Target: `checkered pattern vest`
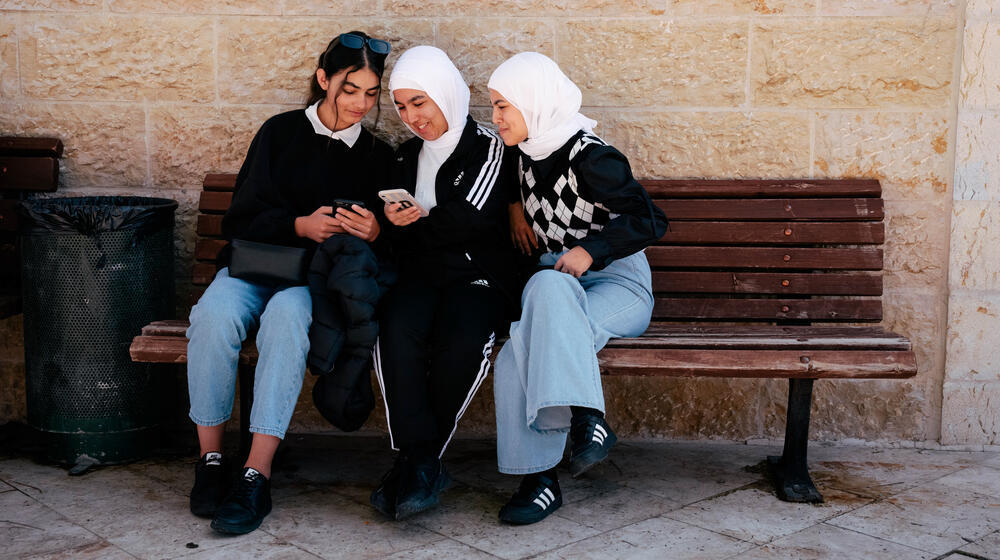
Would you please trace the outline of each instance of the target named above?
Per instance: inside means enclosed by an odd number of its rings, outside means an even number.
[[[579,191],[577,178],[571,165],[588,145],[608,145],[602,140],[593,134],[583,134],[574,144],[562,169],[553,169],[551,174],[557,177],[553,184],[539,185],[530,167],[525,164],[526,155],[519,158],[519,175],[522,200],[525,212],[529,216],[533,230],[542,246],[551,252],[563,252],[572,240],[583,239],[593,232],[601,231],[606,224],[616,216],[601,204],[585,199]]]

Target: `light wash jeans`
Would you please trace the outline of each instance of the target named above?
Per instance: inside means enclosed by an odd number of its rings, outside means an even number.
[[[570,405],[605,410],[597,354],[610,338],[639,336],[648,327],[653,307],[650,269],[644,253],[640,252],[613,262],[602,271],[589,271],[579,279],[555,270],[543,270],[531,277],[522,294],[522,318],[510,326],[510,339],[502,348],[496,360],[494,375],[499,471],[510,474],[523,474],[543,471],[555,466],[562,458],[571,419]],[[541,257],[539,265],[552,265],[562,255],[549,253]]]
[[[239,353],[248,332],[260,325],[256,340],[259,356],[255,372],[254,397],[250,419],[250,431],[284,438],[302,386],[309,347],[308,333],[312,318],[311,298],[307,286],[272,288],[228,276],[228,268],[222,268],[191,312],[188,336],[188,384],[191,406],[189,416],[197,425],[214,426],[226,422],[232,415]]]

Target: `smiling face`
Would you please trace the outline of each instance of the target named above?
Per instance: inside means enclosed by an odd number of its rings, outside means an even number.
[[[379,80],[376,74],[370,69],[366,67],[353,72],[345,70],[327,78],[323,69],[317,69],[317,80],[321,87],[328,93],[318,109],[320,120],[332,130],[337,131],[347,128],[360,121],[372,108],[377,101],[379,92]],[[331,95],[331,88],[338,93]],[[335,126],[329,126],[332,121]]]
[[[489,89],[492,110],[492,122],[498,126],[499,133],[505,145],[513,146],[527,139],[528,135],[528,130],[522,113],[495,90]]]
[[[426,141],[432,141],[441,137],[449,129],[446,117],[438,106],[424,91],[412,89],[395,89],[392,94],[401,118],[413,131]]]

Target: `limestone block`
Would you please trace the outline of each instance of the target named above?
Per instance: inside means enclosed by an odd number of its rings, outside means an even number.
[[[0,319],[0,362],[5,361],[24,361],[23,332],[23,314],[18,314],[12,316]]]
[[[151,13],[168,14],[248,14],[261,15],[272,14],[276,15],[280,13],[280,3],[266,0],[217,0],[210,2],[206,2],[198,0],[109,0],[108,7],[112,12]]]
[[[399,117],[394,105],[387,103],[391,100],[387,91],[383,96],[383,101],[380,114],[376,115],[374,108],[364,120],[363,124],[378,137],[388,143],[394,148],[398,147],[401,143],[414,137],[413,133],[409,131]]]
[[[949,316],[947,336],[946,380],[951,381],[1000,382],[1000,353],[996,352],[1000,345],[1000,293],[975,290],[957,290],[952,292],[949,301]]]
[[[951,94],[956,22],[954,18],[929,17],[923,18],[824,19],[818,20],[783,18],[757,22],[753,28],[753,48],[750,74],[753,105],[827,108],[874,107],[910,107],[947,108]]]
[[[10,422],[25,422],[27,418],[25,376],[23,357],[21,361],[0,361],[0,425]]]
[[[17,37],[15,21],[14,17],[6,16],[0,24],[0,99],[14,98],[19,92],[19,78],[17,60]]]
[[[392,64],[405,49],[420,44],[433,44],[433,23],[428,20],[385,20],[373,25],[374,20],[363,18],[320,18],[300,19],[278,18],[231,18],[220,22],[218,34],[219,93],[222,99],[232,102],[269,103],[303,103],[308,96],[309,84],[319,57],[333,37],[343,31],[359,29],[390,42],[394,51],[389,57],[383,78],[383,87],[387,86]]]
[[[936,434],[933,427],[937,409],[928,398],[934,391],[925,391],[918,380],[911,379],[897,380],[819,380],[814,385],[812,416],[810,426],[810,439],[817,440],[858,439],[879,441],[915,440],[920,441],[936,438]]]
[[[961,88],[961,107],[1000,109],[1000,59],[997,55],[1000,50],[1000,19],[990,20],[968,20],[964,31]]]
[[[823,0],[821,4],[820,15],[845,16],[913,16],[944,15],[955,16],[959,12],[958,5],[958,0]]]
[[[95,11],[100,9],[103,3],[102,0],[0,0],[0,10],[19,10],[42,11]]]
[[[656,107],[686,105],[701,106],[738,106],[746,101],[747,26],[745,22],[731,20],[721,21],[690,21],[602,20],[572,20],[557,27],[557,60],[563,70],[583,91],[583,104],[634,107]]]
[[[255,133],[268,117],[296,107],[275,105],[229,106],[164,106],[151,109],[149,118],[151,131],[150,141],[152,176],[153,184],[159,187],[200,189],[205,175],[209,173],[234,173],[238,172]]]
[[[63,187],[139,187],[144,184],[146,175],[145,115],[143,109],[134,105],[36,102],[0,102],[0,133],[7,135],[46,136],[60,138],[64,144],[64,154],[60,162],[60,182]]]
[[[209,101],[214,99],[213,31],[211,20],[196,17],[59,15],[35,17],[25,20],[21,28],[20,57],[24,93],[37,98],[52,99]]]
[[[886,289],[898,291],[915,289],[936,291],[945,289],[948,266],[949,237],[948,224],[949,210],[942,204],[915,202],[899,202],[887,201],[886,206],[884,257],[884,285]]]
[[[489,106],[488,78],[498,65],[511,56],[523,51],[536,51],[553,57],[553,29],[547,22],[527,20],[529,21],[494,18],[478,18],[474,20],[462,19],[452,19],[439,22],[437,45],[449,55],[468,83],[472,92],[471,105]]]
[[[431,17],[465,15],[471,19],[484,16],[531,17],[562,15],[578,16],[584,15],[635,16],[660,15],[664,14],[662,2],[655,0],[557,0],[553,1],[531,0],[394,0],[384,4],[383,9],[392,15],[410,17]]]
[[[817,4],[816,0],[667,0],[666,16],[686,16],[707,17],[711,16],[784,15],[814,15]]]
[[[1000,289],[1000,202],[956,201],[954,205],[951,226],[951,257],[949,283],[953,289],[980,289],[995,290]]]
[[[606,112],[591,115],[600,122],[596,132],[629,157],[636,178],[688,177],[799,177],[808,175],[809,145],[809,125],[807,116],[796,114],[720,112]]]
[[[353,17],[364,16],[381,15],[385,13],[383,7],[377,2],[369,0],[338,0],[334,1],[324,0],[284,0],[284,7],[281,11],[282,15],[324,15],[341,16],[347,14]],[[356,29],[368,33],[367,27],[363,26]],[[345,28],[343,32],[353,30]]]
[[[815,130],[814,175],[818,177],[867,177],[880,179],[883,187],[883,197],[887,200],[913,200],[940,201],[946,197],[951,175],[949,143],[951,138],[950,115],[939,110],[925,113],[866,113],[844,112],[817,113]]]
[[[995,445],[1000,441],[1000,408],[996,405],[1000,400],[1000,383],[950,382],[944,384],[944,395],[941,444],[945,445],[970,444]]]
[[[1000,151],[996,150],[1000,142],[1000,110],[968,111],[959,111],[957,140],[954,200],[1000,201]],[[1000,75],[997,82],[1000,88]]]
[[[967,20],[980,18],[995,17],[1000,16],[1000,7],[995,7],[995,0],[968,0],[966,6],[966,16]]]

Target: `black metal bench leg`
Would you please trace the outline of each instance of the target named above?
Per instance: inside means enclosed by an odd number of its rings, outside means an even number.
[[[768,456],[768,463],[771,475],[775,483],[777,495],[781,500],[793,502],[819,503],[824,500],[809,475],[807,464],[807,453],[812,391],[814,379],[802,379],[790,378],[784,450],[782,456]]]
[[[250,419],[253,400],[254,370],[253,366],[245,365],[241,364],[238,369],[240,400],[240,444],[239,448],[240,464],[242,465],[249,454],[251,444]]]

